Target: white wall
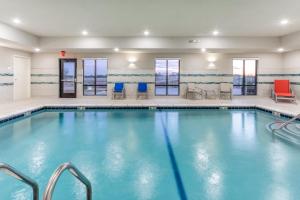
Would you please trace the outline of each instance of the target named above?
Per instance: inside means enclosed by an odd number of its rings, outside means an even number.
[[[286,75],[285,79],[286,78],[293,82],[293,88],[297,96],[300,97],[300,51],[293,51],[295,52],[290,52],[283,54],[283,60],[284,72]]]
[[[0,47],[0,96],[0,102],[3,101],[9,101],[13,100],[13,56],[16,55],[31,57],[31,54],[29,53],[24,52],[7,48]]]
[[[258,75],[258,95],[269,96],[273,80],[279,77],[283,70],[283,65],[282,54],[273,53],[257,54],[218,54],[184,53],[140,53],[136,54],[114,53],[74,53],[66,55],[69,57],[76,57],[78,60],[78,92],[77,90],[78,97],[82,97],[82,58],[108,58],[109,72],[108,82],[112,83],[118,81],[122,81],[126,82],[127,96],[134,99],[136,90],[136,82],[143,81],[153,83],[155,79],[154,74],[154,62],[155,58],[181,58],[181,96],[184,94],[187,82],[194,82],[201,83],[201,87],[205,89],[210,88],[218,89],[218,82],[232,82],[232,58],[259,58]],[[58,96],[58,80],[59,78],[58,53],[39,53],[33,55],[32,64],[32,96]],[[208,69],[208,57],[215,57],[216,61],[216,69]],[[135,57],[137,61],[134,66],[129,66],[128,57]],[[150,96],[153,97],[154,84],[150,84]],[[112,84],[110,84],[108,89],[110,98],[111,94]]]

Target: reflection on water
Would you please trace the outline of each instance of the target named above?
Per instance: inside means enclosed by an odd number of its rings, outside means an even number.
[[[198,146],[200,147],[196,147],[195,164],[196,170],[201,174],[203,174],[204,171],[208,169],[209,161],[209,156],[206,150],[201,147],[203,145],[199,144]]]
[[[145,200],[154,198],[154,194],[156,194],[155,190],[156,188],[156,184],[157,170],[155,170],[155,167],[149,162],[143,162],[139,168],[138,167],[137,172],[134,184],[134,188],[136,188],[136,194],[138,198],[137,199]]]
[[[222,173],[217,170],[210,172],[207,178],[206,186],[207,190],[207,195],[209,198],[210,199],[219,199],[221,196],[222,189],[223,185],[222,180]]]
[[[14,200],[28,200],[32,198],[31,196],[32,190],[29,188],[21,188],[23,189],[19,189],[12,193],[11,199]]]
[[[122,147],[121,146],[121,142],[119,141],[111,141],[113,142],[109,143],[105,153],[104,165],[105,169],[110,177],[112,178],[116,178],[122,174],[123,173],[124,161],[125,163],[123,152],[124,152]]]
[[[28,163],[28,168],[30,169],[31,173],[36,174],[36,176],[39,176],[44,169],[45,165],[46,156],[45,151],[46,145],[43,141],[37,143],[32,147],[31,148],[32,153],[31,157],[32,161]]]
[[[205,149],[200,148],[196,150],[195,166],[200,176],[199,178],[204,179],[205,183],[205,190],[209,199],[218,199],[222,193],[222,185],[223,187],[222,179],[222,175],[221,171],[217,170],[215,166],[209,162],[209,155]]]
[[[287,171],[288,169],[288,155],[285,148],[281,145],[277,143],[274,143],[270,146],[269,151],[269,157],[270,161],[269,162],[273,177],[272,178],[273,180],[270,186],[269,191],[270,189],[269,196],[265,199],[280,200],[282,199],[287,200],[291,199],[289,191],[286,187],[289,183],[288,181],[287,183],[288,177]]]
[[[289,190],[287,190],[285,185],[271,185],[270,187],[271,189],[266,194],[265,200],[292,200],[291,196],[290,195]]]
[[[254,149],[256,144],[256,117],[255,113],[243,112],[233,112],[231,116],[232,116],[232,135],[231,139],[233,140],[233,145],[240,148],[245,149],[245,148],[250,149]]]

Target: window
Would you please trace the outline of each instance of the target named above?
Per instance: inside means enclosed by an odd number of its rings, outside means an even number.
[[[83,95],[86,96],[103,96],[107,94],[107,74],[108,60],[106,59],[84,59],[83,62]]]
[[[256,95],[257,93],[257,65],[258,61],[255,59],[233,59],[233,95]]]
[[[179,74],[180,64],[180,60],[178,59],[156,59],[155,62],[155,95],[160,96],[178,96],[179,94],[180,75]]]

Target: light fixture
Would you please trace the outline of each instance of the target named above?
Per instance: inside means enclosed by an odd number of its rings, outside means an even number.
[[[289,20],[287,19],[282,19],[280,22],[281,25],[285,25],[289,24]]]
[[[130,57],[129,56],[128,61],[130,64],[133,64],[138,60],[134,57]]]
[[[207,58],[208,62],[213,63],[211,62],[216,62],[216,60],[217,60],[215,56],[210,56]]]
[[[86,36],[87,34],[88,36],[88,31],[84,30],[82,31],[82,35]]]
[[[216,66],[214,62],[210,62],[208,66],[209,69],[214,69]]]
[[[22,21],[18,18],[14,18],[13,21],[15,24],[20,24],[21,22]]]
[[[201,52],[204,52],[202,53],[206,52],[206,48],[201,48]]]
[[[34,51],[36,52],[40,52],[40,48],[35,48]]]
[[[145,30],[144,33],[145,36],[147,36],[151,33],[147,30]]]
[[[219,35],[220,32],[217,30],[215,30],[211,33],[215,36]]]
[[[119,48],[117,47],[115,47],[114,50],[115,52],[119,52]]]
[[[281,47],[282,48],[278,48],[277,51],[280,52],[280,53],[285,51],[285,49]]]

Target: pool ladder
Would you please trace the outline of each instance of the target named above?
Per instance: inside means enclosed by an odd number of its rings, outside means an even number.
[[[278,130],[282,129],[288,125],[289,124],[290,124],[295,121],[299,118],[300,118],[300,114],[297,115],[291,119],[285,122],[280,122],[282,123],[279,127],[275,128],[273,128],[271,129],[272,133],[273,133]]]
[[[49,180],[43,196],[43,200],[51,200],[52,198],[53,192],[58,181],[63,172],[67,170],[68,171],[76,178],[84,184],[86,188],[86,199],[88,200],[92,200],[92,187],[90,182],[73,164],[69,162],[70,163],[65,163],[59,166],[55,171]],[[19,180],[31,186],[33,191],[33,200],[38,200],[39,198],[39,188],[37,183],[32,179],[23,174],[12,167],[4,163],[0,163],[0,171],[2,171],[9,175],[14,177]]]
[[[287,121],[277,121],[267,124],[267,129],[274,135],[284,140],[295,144],[300,145],[300,124],[295,123],[296,120],[300,118],[300,114],[299,114]]]
[[[23,174],[15,169],[11,166],[7,164],[3,163],[0,163],[0,171],[2,171],[7,174],[25,183],[31,187],[33,191],[33,200],[38,200],[39,196],[39,188],[37,183],[32,179]]]

